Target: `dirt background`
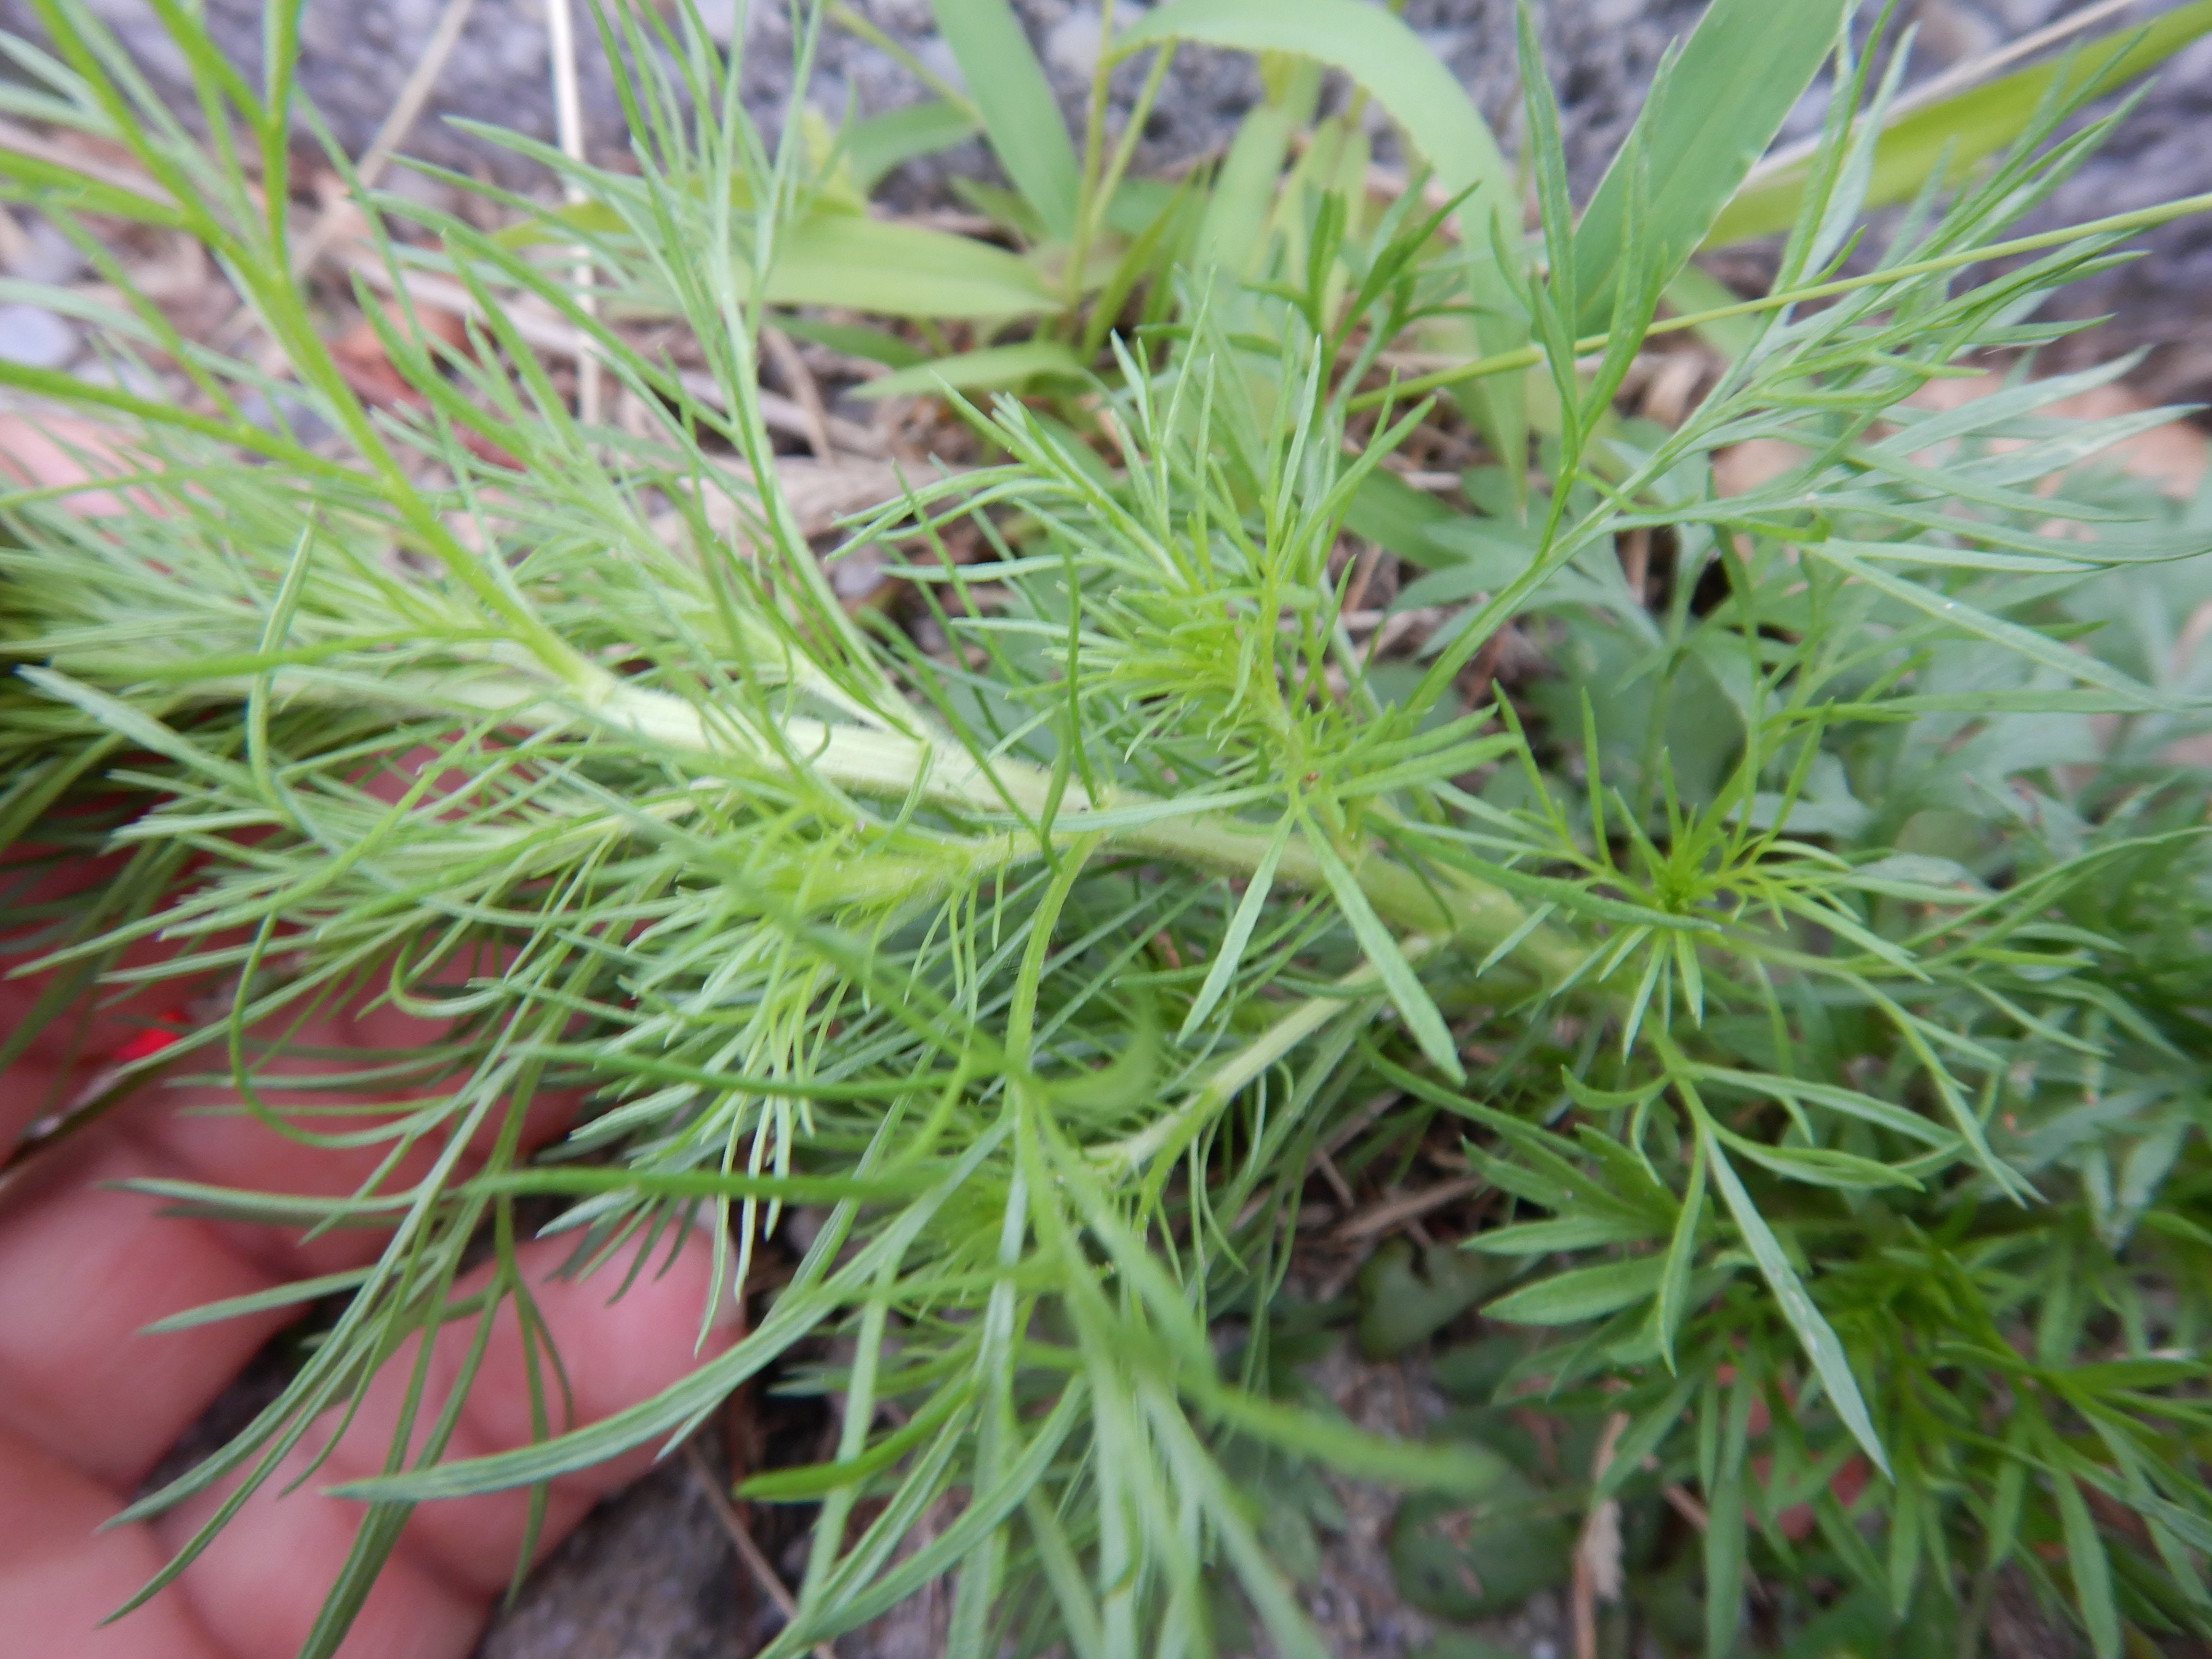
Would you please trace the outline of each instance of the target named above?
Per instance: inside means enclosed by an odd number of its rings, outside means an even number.
[[[1547,55],[1562,101],[1571,170],[1584,189],[1594,182],[1633,118],[1665,45],[1695,22],[1705,0],[1534,0]],[[495,121],[544,140],[553,137],[544,0],[473,0],[462,33],[407,144],[410,151],[441,163],[526,180],[530,166],[454,126],[450,118]],[[2062,302],[2075,316],[2118,315],[2090,348],[2100,356],[2142,347],[2151,354],[2137,381],[2160,398],[2212,397],[2212,216],[2198,216],[2146,235],[2146,258],[2080,286]],[[2039,210],[2027,229],[2091,218],[2212,187],[2212,38],[2172,59],[2110,144]],[[384,120],[432,33],[447,0],[306,0],[302,86],[339,143],[358,155]],[[1223,146],[1259,90],[1252,64],[1236,54],[1182,51],[1139,146],[1140,166],[1167,165]],[[1510,149],[1519,123],[1512,0],[1407,0],[1403,13],[1466,83]],[[2087,0],[1900,0],[1896,18],[1916,31],[1911,79],[1931,75],[2038,28]],[[790,33],[780,0],[699,0],[702,15],[728,40],[744,27],[745,100],[765,127],[779,127],[791,97]],[[890,53],[833,30],[824,36],[807,100],[828,116],[880,111],[923,96],[922,84]],[[1079,108],[1100,44],[1097,0],[1015,0],[1072,113]],[[929,0],[850,0],[852,7],[949,82],[959,71],[934,30]],[[140,0],[90,0],[140,57],[157,85],[181,91],[183,64]],[[262,0],[205,0],[205,14],[240,64],[258,63]],[[602,61],[587,64],[583,100],[593,145],[605,153],[623,144],[619,108]],[[981,144],[912,166],[893,189],[908,198],[939,193],[946,170],[990,171]],[[2136,0],[2103,27],[2138,24],[2171,9],[2177,0]],[[1790,137],[1816,129],[1822,96],[1816,88],[1793,117]],[[29,0],[0,0],[0,22],[28,27]],[[1115,88],[1125,109],[1143,74],[1138,64],[1123,70]],[[1142,14],[1143,0],[1120,0],[1117,20]]]

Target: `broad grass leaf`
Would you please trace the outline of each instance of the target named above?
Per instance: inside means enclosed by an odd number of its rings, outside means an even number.
[[[1266,250],[1268,213],[1298,123],[1291,111],[1273,102],[1253,108],[1243,119],[1217,173],[1198,234],[1193,264],[1200,271],[1219,269],[1238,277],[1254,274]]]
[[[1663,1255],[1651,1255],[1591,1267],[1571,1269],[1516,1290],[1486,1305],[1485,1317],[1511,1323],[1538,1325],[1576,1324],[1611,1314],[1656,1294],[1666,1267]]]
[[[1472,300],[1481,317],[1477,324],[1455,319],[1481,353],[1512,349],[1527,337],[1514,280],[1498,269],[1494,251],[1521,246],[1518,179],[1477,107],[1442,61],[1400,17],[1361,0],[1165,0],[1118,37],[1119,53],[1179,38],[1250,52],[1291,52],[1340,69],[1363,85],[1397,124],[1431,169],[1434,182],[1448,198],[1469,191],[1456,215],[1469,261]],[[1519,380],[1510,376],[1469,388],[1495,450],[1513,454],[1526,442],[1526,421]]]
[[[1625,246],[1632,157],[1640,137],[1647,145],[1651,192],[1645,234],[1646,256],[1669,276],[1683,265],[1770,143],[1832,50],[1849,0],[1716,0],[1686,41],[1673,73],[1650,102],[1585,210],[1574,239],[1580,325],[1584,332],[1602,331],[1611,315],[1612,296]]]
[[[777,318],[776,325],[787,334],[823,345],[836,352],[882,364],[891,370],[908,368],[929,360],[925,349],[884,330],[865,325],[787,315]]]
[[[864,196],[872,193],[885,176],[907,161],[963,142],[978,131],[972,114],[947,100],[925,100],[854,121],[842,131],[843,155],[855,186]]]
[[[1055,310],[1060,302],[1035,267],[1018,255],[985,242],[922,226],[846,213],[821,213],[791,225],[780,240],[764,296],[772,305],[838,307],[879,315],[952,319],[1006,319]]]
[[[2070,60],[2038,64],[1893,116],[1877,144],[1863,207],[1871,209],[1908,201],[1943,169],[1943,182],[1957,183],[1978,162],[2010,145],[2024,133],[2062,75],[2087,96],[2117,88],[2212,31],[2212,0],[2196,0],[2151,20],[2115,55],[2109,40],[2081,47]],[[1717,246],[1786,230],[1794,223],[1811,169],[1808,161],[1758,181],[1733,197],[1712,224],[1707,243]]]
[[[1074,234],[1080,190],[1078,159],[1057,100],[1009,0],[932,0],[939,33],[958,64],[971,95],[975,99],[994,154],[1052,236],[1065,242]]]
[[[1474,101],[1437,56],[1399,17],[1360,0],[1166,0],[1132,25],[1115,43],[1119,54],[1180,38],[1252,52],[1280,52],[1309,58],[1343,70],[1370,91],[1420,152],[1446,196],[1479,186],[1461,214],[1478,247],[1486,247],[1492,222],[1516,225],[1508,216],[1518,199],[1513,173]]]
[[[921,362],[857,387],[854,395],[866,399],[930,393],[946,387],[963,392],[1010,390],[1041,379],[1079,380],[1085,375],[1085,367],[1072,347],[1057,341],[1033,340],[1002,346],[988,347]]]

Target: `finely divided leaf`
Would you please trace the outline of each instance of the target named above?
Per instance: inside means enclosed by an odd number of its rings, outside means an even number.
[[[1278,826],[1254,871],[1200,990],[1176,1036],[1184,1042],[1201,1026],[1233,981],[1247,945],[1264,908],[1281,855],[1295,825],[1295,815],[1286,815]]]

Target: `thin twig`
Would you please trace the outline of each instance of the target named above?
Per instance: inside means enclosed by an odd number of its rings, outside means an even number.
[[[1594,1504],[1587,1515],[1573,1555],[1571,1595],[1576,1659],[1598,1659],[1597,1602],[1619,1600],[1621,1590],[1621,1558],[1620,1509],[1618,1498],[1608,1496]],[[1594,1484],[1602,1481],[1630,1419],[1626,1413],[1615,1412],[1608,1416],[1591,1461],[1590,1477]]]
[[[429,273],[409,270],[402,281],[372,248],[358,245],[343,246],[339,257],[346,268],[383,293],[398,293],[403,288],[410,299],[462,317],[484,319],[487,310],[470,290],[459,283]],[[586,346],[583,333],[564,322],[514,305],[501,309],[501,316],[523,343],[549,355],[581,360]],[[809,416],[795,400],[763,390],[756,394],[763,422],[772,431],[811,441]],[[883,447],[876,433],[857,422],[830,416],[826,430],[846,451],[879,455]],[[720,386],[711,376],[687,369],[678,375],[684,391],[714,406],[726,405]]]
[[[579,165],[586,160],[573,0],[548,0],[547,23],[557,137],[562,155]],[[576,359],[578,421],[587,427],[600,423],[602,392],[601,365],[587,338],[580,340]],[[587,247],[579,243],[573,249],[575,261],[572,271],[578,304],[587,316],[597,315],[593,265]],[[572,174],[564,180],[563,196],[571,206],[582,205],[589,198],[580,181]]]
[[[1345,1212],[1352,1212],[1357,1201],[1352,1189],[1330,1156],[1327,1152],[1316,1152],[1312,1165],[1322,1176],[1335,1194]]]
[[[420,117],[458,45],[476,0],[447,0],[430,36],[387,115],[354,169],[359,190],[373,189]],[[340,232],[343,221],[341,204],[326,206],[297,246],[291,263],[295,274],[311,268]]]
[[[1695,1528],[1702,1534],[1710,1525],[1710,1514],[1705,1505],[1679,1483],[1670,1483],[1663,1487],[1662,1494],[1666,1502]]]
[[[873,428],[835,415],[827,416],[826,429],[832,441],[842,450],[878,459],[886,453],[882,434]],[[773,429],[801,438],[808,437],[805,412],[794,400],[763,390],[755,392],[763,422]],[[678,382],[684,392],[716,408],[726,409],[728,402],[718,380],[699,370],[679,370]]]
[[[829,424],[828,413],[818,384],[795,344],[782,330],[764,326],[760,332],[761,343],[805,416],[807,442],[818,458],[827,462],[836,459]]]
[[[408,297],[460,316],[483,319],[487,313],[467,287],[449,278],[410,269],[397,276],[375,250],[362,243],[342,244],[337,258],[346,269],[383,293],[398,294],[403,289]],[[525,343],[548,354],[574,357],[580,355],[585,343],[580,332],[558,318],[519,306],[501,306],[500,316]]]
[[[1478,1176],[1467,1176],[1389,1200],[1352,1216],[1336,1230],[1334,1237],[1340,1240],[1354,1240],[1381,1232],[1427,1213],[1481,1189],[1486,1183]]]
[[[798,1604],[726,1493],[722,1480],[696,1440],[686,1445],[686,1454],[694,1478],[729,1537],[742,1563],[787,1623],[796,1617]],[[815,1643],[812,1650],[818,1659],[837,1659],[833,1644],[826,1639]]]
[[[1332,1157],[1370,1125],[1378,1117],[1403,1097],[1401,1091],[1393,1089],[1383,1091],[1368,1102],[1324,1139],[1318,1150],[1321,1155]]]

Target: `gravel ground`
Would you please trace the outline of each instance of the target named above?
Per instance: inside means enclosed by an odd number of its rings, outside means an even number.
[[[1563,100],[1572,171],[1587,188],[1630,125],[1664,44],[1695,21],[1704,0],[1537,0],[1547,50]],[[2076,315],[2118,314],[2093,343],[2096,351],[2152,348],[2142,381],[2160,396],[2212,396],[2212,217],[2172,224],[2144,239],[2149,257],[2073,291],[2062,303]],[[527,167],[448,125],[446,116],[495,119],[544,139],[552,136],[544,0],[478,0],[409,148],[430,161],[518,176]],[[2063,223],[2212,187],[2212,39],[2175,58],[2110,145],[2039,211],[2037,225]],[[307,0],[303,85],[340,141],[357,154],[382,121],[442,9],[442,0]],[[1139,149],[1142,165],[1157,165],[1207,152],[1224,143],[1258,88],[1249,62],[1231,53],[1182,52]],[[1510,145],[1517,125],[1511,0],[1409,0],[1404,12],[1466,82]],[[2083,0],[1905,0],[1899,13],[1919,25],[1918,72],[1932,72],[2046,22]],[[891,55],[847,36],[824,38],[811,101],[830,115],[885,109],[920,96],[921,85]],[[1016,0],[1073,110],[1095,60],[1100,30],[1097,0]],[[744,82],[749,105],[773,125],[789,96],[788,33],[777,0],[755,0]],[[854,7],[948,79],[958,73],[933,27],[929,0],[852,0]],[[176,86],[182,66],[149,19],[146,0],[91,0],[142,55],[158,84]],[[256,59],[262,0],[204,0],[218,33],[245,63]],[[909,198],[941,192],[946,172],[988,169],[980,144],[910,167],[896,189]],[[619,112],[601,64],[585,77],[586,110],[594,144],[604,150],[622,143]],[[702,0],[702,12],[729,33],[743,0]],[[2140,0],[2127,15],[2138,21],[2166,9],[2174,0]],[[0,0],[0,19],[21,23],[28,0]],[[1139,69],[1121,74],[1121,97],[1133,96]],[[1811,99],[1795,124],[1802,131],[1818,120]],[[1121,0],[1121,16],[1143,9],[1138,0]]]

